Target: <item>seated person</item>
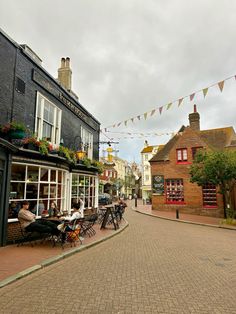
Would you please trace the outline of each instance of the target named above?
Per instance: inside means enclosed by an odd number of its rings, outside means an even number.
[[[9,213],[8,217],[11,218],[17,218],[18,214],[20,208],[16,201],[14,201],[10,203],[9,208]]]
[[[32,232],[46,233],[58,236],[61,232],[57,229],[57,225],[53,222],[41,219],[37,220],[35,219],[36,215],[29,211],[29,202],[27,201],[23,201],[22,203],[22,207],[19,212],[18,215],[18,219],[23,229],[27,231]]]
[[[50,217],[55,217],[60,214],[60,212],[58,208],[57,207],[56,203],[53,201],[52,203],[51,201],[50,207],[48,212]]]
[[[73,212],[72,216],[66,216],[59,219],[64,220],[59,226],[58,224],[58,229],[63,233],[65,233],[62,236],[62,242],[65,242],[65,238],[66,238],[65,232],[73,231],[72,230],[72,228],[74,228],[73,230],[80,228],[80,225],[78,224],[75,226],[73,226],[72,222],[76,219],[84,218],[84,203],[82,199],[80,199],[78,203],[73,204]],[[82,237],[79,238],[83,239]],[[68,223],[66,222],[70,222]],[[70,223],[71,222],[71,225]]]
[[[37,206],[37,204],[35,205],[33,210],[32,211],[33,213],[39,215],[37,216],[41,216],[43,211],[45,210],[45,208],[44,204],[42,200],[39,200],[39,204]],[[38,212],[37,214],[37,210],[38,208]]]
[[[72,221],[76,219],[83,218],[84,218],[84,203],[82,199],[79,199],[79,203],[77,203],[73,204],[73,212],[72,216],[67,216],[60,218],[66,221]]]

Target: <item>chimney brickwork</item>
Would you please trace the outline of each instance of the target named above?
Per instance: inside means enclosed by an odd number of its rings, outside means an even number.
[[[200,131],[200,116],[198,112],[197,111],[196,105],[194,105],[194,112],[189,114],[189,124],[192,129],[196,131]]]
[[[70,67],[70,59],[68,56],[65,60],[65,58],[61,58],[61,66],[58,70],[58,80],[59,82],[66,90],[71,91],[71,85],[72,75],[72,71]]]

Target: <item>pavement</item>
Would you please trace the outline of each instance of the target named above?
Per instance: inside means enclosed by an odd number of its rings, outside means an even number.
[[[71,247],[68,243],[63,250],[60,245],[53,247],[50,242],[42,243],[38,242],[32,247],[27,243],[21,246],[17,247],[17,245],[10,245],[0,248],[0,288],[1,288],[30,274],[38,270],[48,266],[70,256],[107,240],[123,231],[128,226],[128,222],[123,219],[118,230],[114,230],[112,226],[109,226],[105,229],[100,230],[100,225],[95,225],[96,234],[94,236],[85,238],[82,245],[77,244],[77,247]],[[203,225],[216,228],[233,229],[236,231],[236,227],[221,224],[222,220],[223,219],[217,218],[179,213],[179,219],[176,219],[176,212],[167,212],[151,209],[151,205],[143,205],[139,199],[136,208],[134,200],[131,200],[126,203],[128,203],[128,208],[132,209],[141,214],[149,215],[161,219],[173,220],[177,222]]]

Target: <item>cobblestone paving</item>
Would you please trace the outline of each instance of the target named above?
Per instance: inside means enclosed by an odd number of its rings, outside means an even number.
[[[39,271],[12,284],[0,289],[0,313],[89,313],[169,313],[215,313],[219,314],[236,313],[236,232],[234,231],[174,222],[155,218],[136,213],[128,208],[126,218],[130,224],[125,231],[107,241]]]

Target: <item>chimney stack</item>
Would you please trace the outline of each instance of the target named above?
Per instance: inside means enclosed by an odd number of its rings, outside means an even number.
[[[70,59],[68,56],[65,60],[65,58],[61,58],[61,66],[58,70],[58,81],[66,90],[71,91],[71,85],[72,71],[70,67]]]
[[[191,128],[196,131],[200,131],[200,116],[198,112],[197,113],[197,108],[195,103],[194,105],[194,112],[189,114],[189,123]]]

